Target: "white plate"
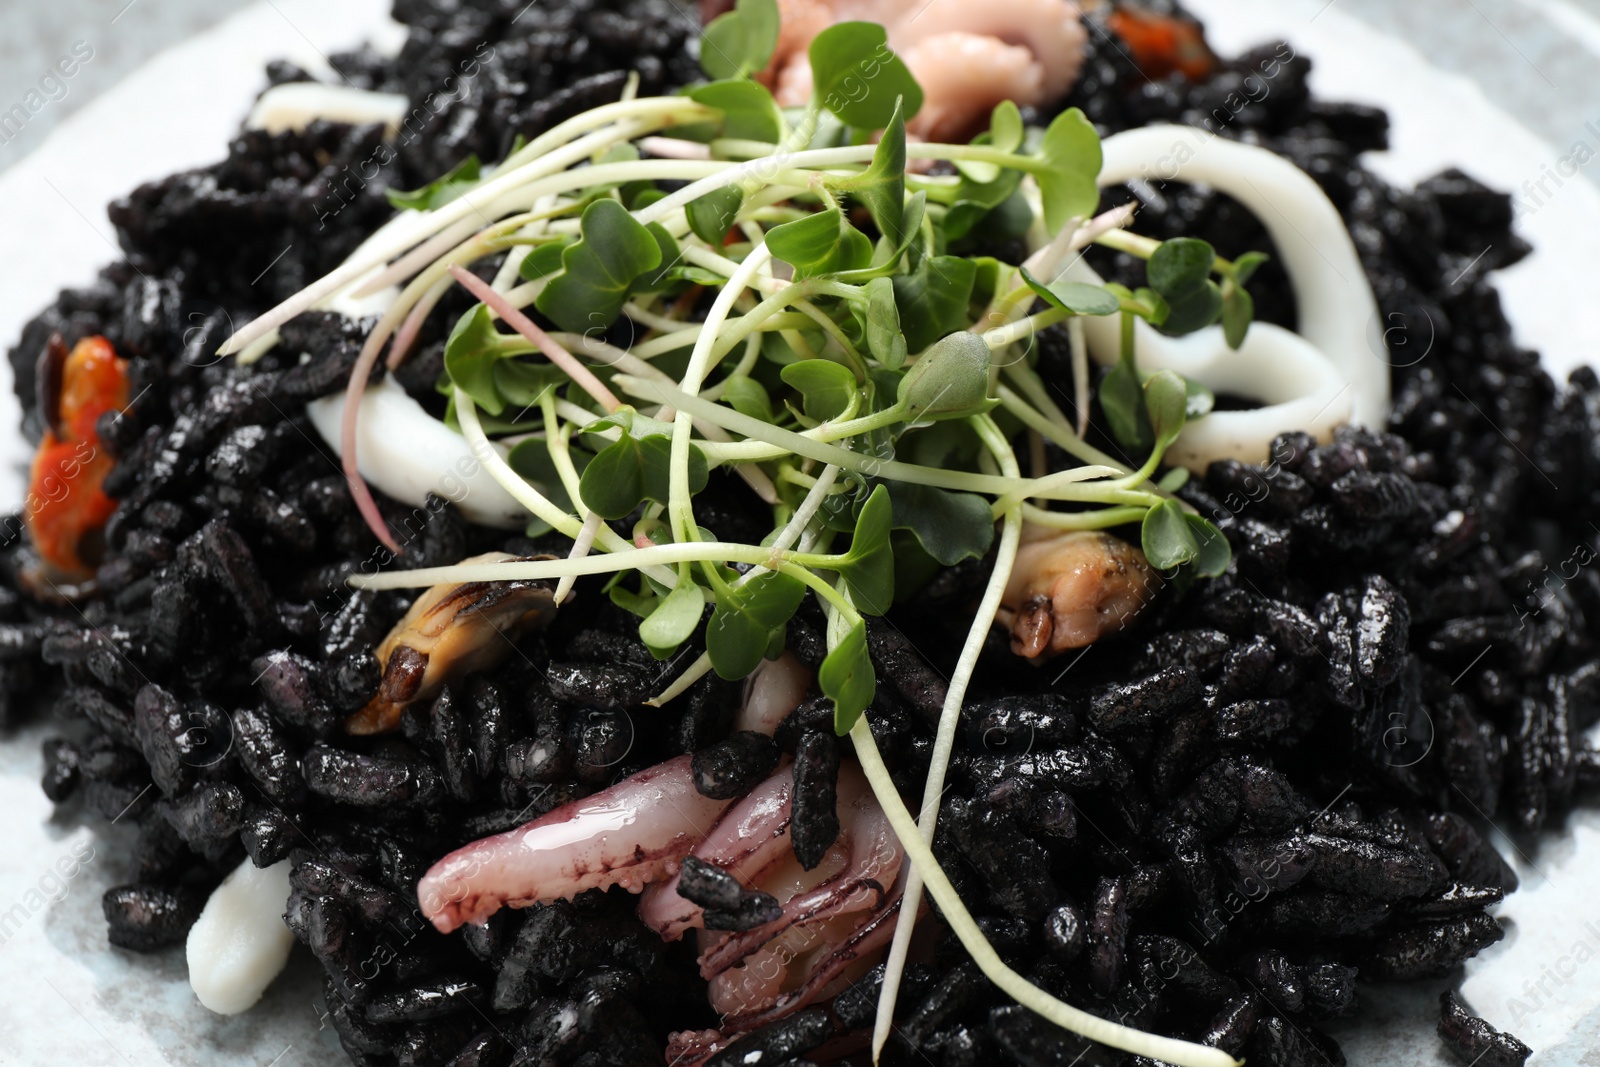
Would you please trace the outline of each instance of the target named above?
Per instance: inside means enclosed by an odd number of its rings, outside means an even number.
[[[319,1011],[319,968],[301,952],[256,1010],[233,1019],[213,1016],[188,991],[181,950],[143,957],[109,947],[98,901],[105,888],[127,880],[129,833],[95,818],[81,827],[74,807],[58,817],[39,791],[39,741],[49,733],[48,722],[0,742],[0,810],[6,813],[0,884],[0,1064],[76,1063],[111,1067],[342,1064],[347,1062]],[[115,253],[103,204],[143,181],[219,158],[262,83],[262,64],[280,55],[317,69],[324,54],[370,40],[399,41],[384,0],[264,0],[202,35],[164,53],[67,121],[33,154],[1,175],[0,344],[13,342],[22,324],[64,286],[82,285]],[[1369,162],[1389,179],[1408,183],[1454,163],[1498,188],[1516,189],[1563,155],[1534,137],[1469,82],[1431,67],[1422,55],[1319,0],[1191,0],[1223,54],[1280,36],[1316,61],[1313,85],[1321,97],[1371,102],[1390,109],[1394,148]],[[1502,841],[1525,884],[1502,908],[1509,936],[1469,965],[1463,992],[1476,1009],[1536,1047],[1535,1067],[1566,1067],[1600,1044],[1600,907],[1587,886],[1600,862],[1600,813],[1584,812],[1544,838],[1536,855],[1524,857]],[[1600,194],[1585,181],[1570,181],[1518,223],[1538,252],[1497,279],[1522,343],[1543,350],[1548,367],[1561,376],[1600,347],[1600,316],[1586,313],[1594,294],[1589,258],[1600,245]],[[1432,1034],[1436,985],[1422,989],[1365,989],[1363,1022],[1337,1028],[1351,1063],[1442,1067],[1450,1061]],[[0,384],[0,500],[20,500],[27,450],[15,432],[17,409],[7,382]],[[1549,973],[1535,1003],[1522,988]]]

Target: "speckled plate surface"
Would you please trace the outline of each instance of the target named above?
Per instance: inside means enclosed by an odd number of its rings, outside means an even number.
[[[342,1065],[347,1062],[320,1012],[318,968],[299,951],[260,1005],[245,1015],[223,1019],[201,1008],[188,989],[181,950],[138,957],[109,947],[98,902],[105,889],[126,879],[131,829],[94,819],[84,827],[74,805],[56,813],[37,787],[45,723],[0,740],[0,1059],[2,1065],[70,1063],[86,1067]],[[370,39],[381,47],[400,40],[383,0],[265,0],[157,58],[64,123],[38,151],[0,175],[0,337],[9,345],[25,320],[64,286],[84,284],[115,252],[102,205],[141,181],[218,158],[262,84],[261,65],[279,55],[317,69],[324,54]],[[1368,158],[1389,179],[1408,183],[1453,163],[1501,189],[1522,190],[1571,153],[1540,141],[1517,116],[1491,103],[1473,81],[1441,69],[1405,42],[1377,30],[1340,4],[1314,0],[1187,0],[1208,21],[1212,42],[1226,54],[1266,40],[1285,40],[1316,63],[1312,86],[1321,97],[1382,104],[1393,116],[1393,150]],[[1534,1067],[1600,1067],[1600,900],[1590,887],[1600,873],[1600,812],[1586,811],[1534,842],[1498,842],[1523,879],[1523,888],[1499,909],[1509,934],[1452,980],[1475,1009],[1535,1046]],[[1571,313],[1592,306],[1596,288],[1588,262],[1600,244],[1600,190],[1571,178],[1537,199],[1523,192],[1518,228],[1538,252],[1497,278],[1522,343],[1539,348],[1558,375],[1600,352],[1600,315]],[[1440,1067],[1452,1062],[1432,1033],[1440,984],[1363,988],[1363,1016],[1336,1029],[1352,1066]],[[0,499],[20,500],[27,450],[14,430],[19,416],[7,382],[0,382]],[[1528,18],[1544,18],[1581,46],[1586,34],[1600,50],[1600,26],[1566,0],[1518,0]],[[1494,47],[1495,26],[1466,6],[1438,5],[1439,34]],[[1430,337],[1426,323],[1402,324],[1423,353]],[[1600,149],[1600,121],[1591,142]]]

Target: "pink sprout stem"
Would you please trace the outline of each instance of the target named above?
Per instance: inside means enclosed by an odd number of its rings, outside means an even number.
[[[485,281],[458,265],[452,265],[449,270],[458,282],[517,332],[535,345],[550,361],[561,369],[609,413],[623,406],[617,398],[592,372]]]

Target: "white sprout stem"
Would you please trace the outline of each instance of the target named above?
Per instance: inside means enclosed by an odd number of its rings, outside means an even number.
[[[1089,420],[1090,378],[1089,355],[1083,321],[1075,317],[1067,322],[1071,355],[1076,413],[1076,433],[1080,439],[1086,434]]]
[[[422,588],[444,583],[557,580],[568,575],[583,577],[656,566],[708,562],[745,563],[779,569],[783,566],[770,548],[726,542],[675,542],[597,556],[569,559],[463,564],[354,576],[349,580],[354,587],[376,589]],[[573,521],[574,534],[579,527]]]
[[[1000,326],[980,331],[980,333],[991,350],[997,351],[1026,338],[1033,336],[1036,332],[1056,323],[1073,318],[1072,313],[1052,307],[1043,311]]]
[[[717,331],[732,310],[735,301],[758,275],[761,269],[771,259],[771,253],[764,242],[750,253],[719,292],[708,311],[682,378],[681,391],[687,397],[696,397],[710,368],[713,345]],[[678,404],[679,410],[674,413],[669,478],[670,514],[675,540],[682,542],[690,539],[696,532],[689,483],[689,454],[692,432],[692,411],[686,415]]]
[[[1030,479],[1015,479],[958,471],[949,471],[895,461],[883,461],[780,428],[722,406],[652,382],[618,374],[614,382],[630,395],[666,404],[772,446],[773,452],[760,458],[773,458],[792,453],[877,478],[1001,497],[1019,491],[1024,496],[1066,501],[1139,504],[1148,502],[1148,494],[1122,488],[1054,486],[1041,493]],[[707,447],[708,459],[716,448]],[[741,459],[756,458],[742,454]]]
[[[713,667],[709,653],[702,653],[695,661],[659,694],[645,701],[646,706],[662,707],[685,692],[709,672]]]
[[[489,440],[481,425],[475,400],[458,386],[454,391],[455,413],[463,434],[476,459],[502,488],[532,514],[569,538],[576,540],[582,533],[583,523],[574,516],[558,507],[512,469],[505,459]]]
[[[581,559],[587,556],[593,544],[597,532],[603,521],[597,513],[591,512],[584,522],[567,558],[571,560]],[[576,582],[576,576],[568,574],[559,580],[554,596],[554,602],[558,607],[564,603],[570,594]]]
[[[860,717],[850,732],[858,760],[874,793],[915,870],[920,871],[927,890],[938,905],[944,919],[979,968],[1004,993],[1053,1024],[1110,1047],[1181,1067],[1241,1067],[1241,1063],[1220,1049],[1148,1033],[1112,1022],[1074,1007],[1040,989],[1004,963],[972,917],[929,846],[920,835],[918,825],[900,797],[874,740],[866,716]]]
[[[1013,569],[1020,538],[1021,522],[1020,509],[1014,502],[1006,507],[995,564],[951,677],[938,724],[918,824],[921,840],[931,844],[965,694]],[[899,914],[881,988],[873,1035],[873,1059],[875,1064],[889,1035],[899,985],[921,901],[923,880],[919,867],[913,864],[907,875]],[[1004,475],[1019,476],[1017,458],[1003,434],[988,416],[972,419],[984,444],[997,460]]]
[[[1023,519],[1033,525],[1061,530],[1099,530],[1140,521],[1148,509],[1142,507],[1120,507],[1102,508],[1076,512],[1067,512],[1047,510],[1025,503],[1022,509]]]

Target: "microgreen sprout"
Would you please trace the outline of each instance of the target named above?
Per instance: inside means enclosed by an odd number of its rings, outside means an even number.
[[[638,618],[640,639],[663,660],[702,641],[705,651],[657,700],[668,700],[707,672],[738,680],[784,649],[787,625],[809,595],[829,620],[818,681],[916,865],[884,995],[890,1005],[923,880],[978,964],[1009,994],[1061,1025],[1121,1048],[1190,1067],[1230,1063],[1222,1053],[1112,1025],[1055,1001],[1003,966],[941,874],[927,846],[967,684],[1010,576],[1024,521],[1066,529],[1118,529],[1138,538],[1152,566],[1214,576],[1229,565],[1228,541],[1169,494],[1178,483],[1161,466],[1186,424],[1210,410],[1211,394],[1169,371],[1143,375],[1133,359],[1136,319],[1173,334],[1221,323],[1229,344],[1241,345],[1254,310],[1245,287],[1263,256],[1223,260],[1202,240],[1155,241],[1124,232],[1125,210],[1096,217],[1101,149],[1091,124],[1074,108],[1032,132],[1013,103],[996,107],[988,130],[968,145],[907,143],[904,123],[922,105],[922,91],[875,24],[843,22],[818,35],[809,50],[816,96],[809,107],[784,111],[751,75],[768,64],[778,33],[774,0],[743,0],[705,29],[701,62],[714,80],[673,99],[630,99],[580,115],[521,147],[492,169],[469,160],[426,188],[390,197],[405,212],[347,264],[240,332],[225,350],[263,351],[286,318],[345,292],[405,283],[365,345],[347,400],[343,459],[365,516],[387,538],[371,494],[355,475],[354,403],[389,337],[400,360],[443,289],[458,283],[476,299],[447,339],[441,388],[455,424],[492,477],[528,509],[528,535],[556,534],[572,543],[564,558],[387,572],[358,580],[369,588],[414,588],[445,581],[550,578],[565,595],[579,576],[610,576],[607,595]],[[938,569],[994,552],[995,566],[947,693],[920,827],[913,825],[864,729],[876,686],[866,621],[911,595]],[[1123,464],[1095,450],[1055,404],[1033,367],[1035,334],[1063,323],[1074,333],[1080,396],[1088,385],[1079,326],[1091,316],[1121,316],[1123,351],[1097,390],[1107,427],[1136,460]],[[772,504],[773,532],[759,544],[722,541],[700,525],[696,498],[726,469],[736,470]],[[1146,287],[1088,286],[1054,277],[1070,255],[1092,241],[1148,261]],[[1049,235],[1028,266],[960,253],[969,233]],[[1057,444],[1084,465],[1023,476],[1028,437]],[[695,140],[694,151],[641,157],[641,138]],[[951,162],[958,177],[907,173],[910,159]]]

